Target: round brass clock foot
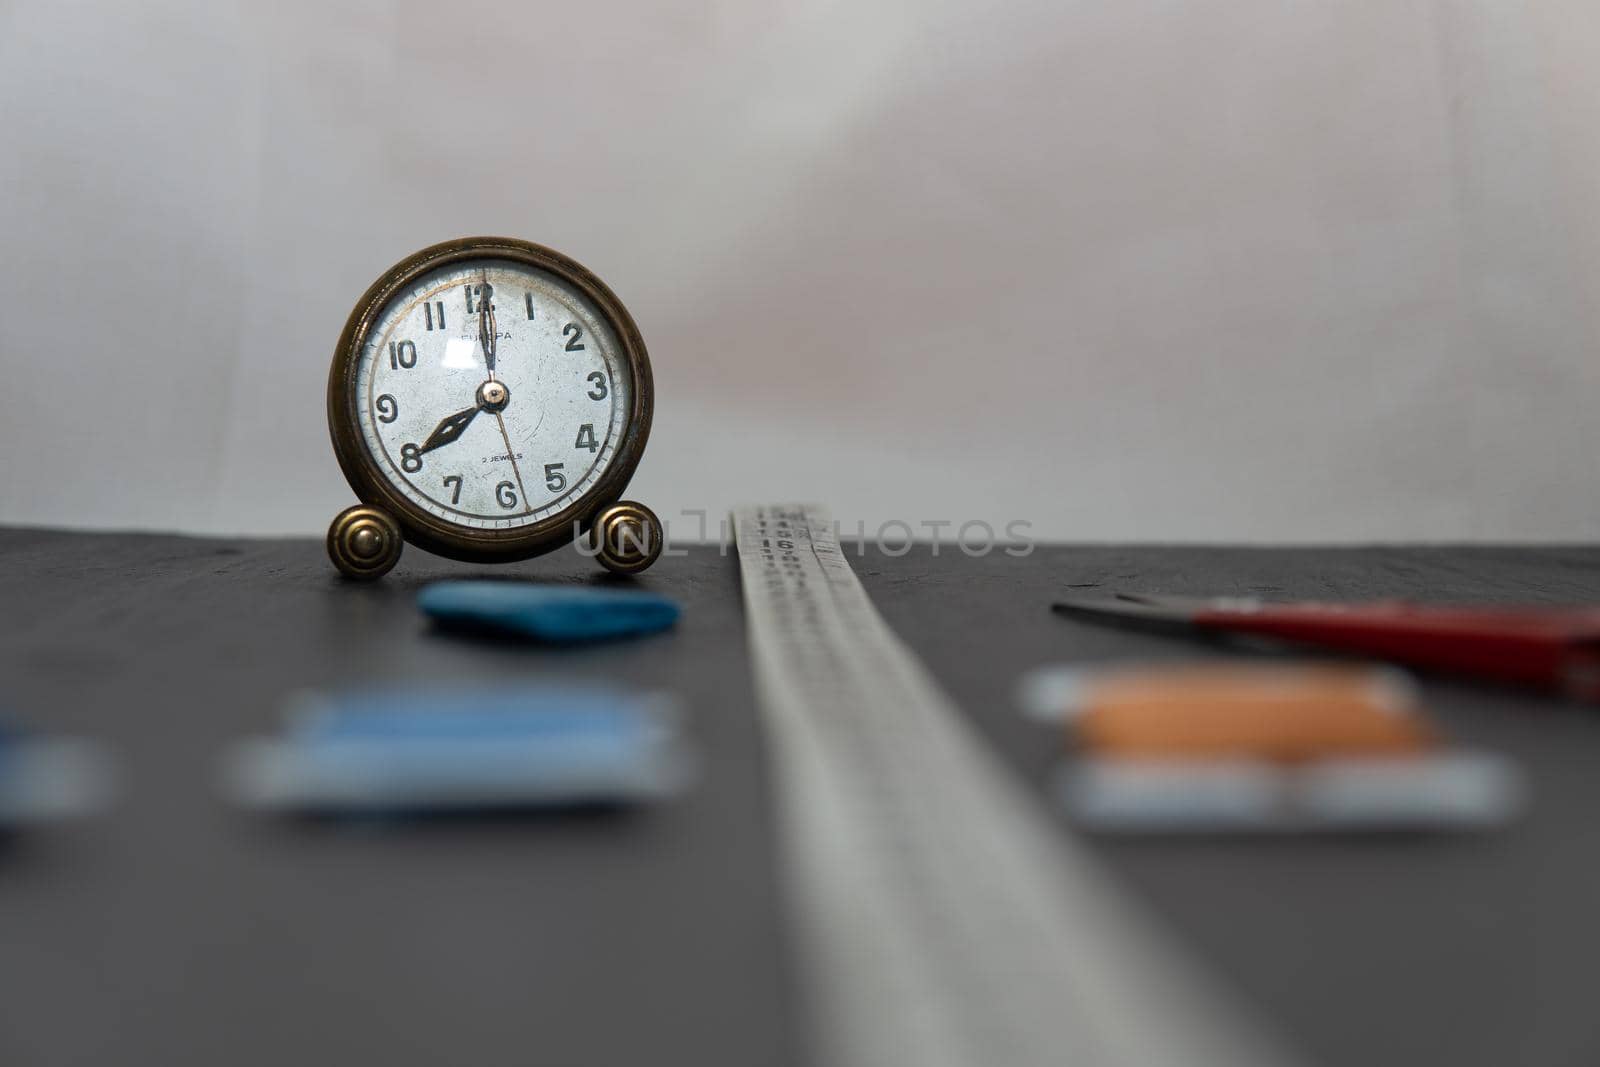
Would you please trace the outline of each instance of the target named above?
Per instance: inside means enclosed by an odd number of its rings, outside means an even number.
[[[331,523],[326,540],[328,554],[336,567],[345,577],[361,580],[377,579],[391,570],[400,557],[404,542],[398,524],[386,511],[359,504],[340,512]]]
[[[647,568],[659,558],[664,544],[663,528],[657,516],[648,508],[634,502],[620,501],[603,510],[590,529],[590,544],[600,564],[616,574],[635,574]]]

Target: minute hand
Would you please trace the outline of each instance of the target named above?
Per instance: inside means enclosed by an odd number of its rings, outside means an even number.
[[[496,365],[497,343],[497,332],[491,299],[492,290],[486,280],[483,286],[483,294],[479,308],[479,327],[480,343],[490,381],[494,380]]]
[[[481,409],[475,406],[447,416],[443,419],[419,448],[418,453],[425,453],[457,440]]]

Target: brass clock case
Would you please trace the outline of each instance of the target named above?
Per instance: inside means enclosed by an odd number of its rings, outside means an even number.
[[[508,562],[531,558],[570,543],[576,534],[588,531],[599,514],[620,498],[639,463],[649,432],[653,411],[653,382],[647,352],[640,332],[621,301],[596,275],[566,255],[530,242],[503,237],[471,237],[440,243],[408,256],[384,273],[358,301],[340,336],[331,366],[327,395],[328,420],[334,450],[345,477],[362,503],[390,514],[408,543],[442,556],[472,562]],[[359,358],[379,313],[393,298],[421,276],[442,266],[486,259],[510,261],[544,271],[566,282],[586,299],[611,328],[632,375],[632,406],[614,460],[594,485],[563,511],[527,526],[507,530],[472,529],[452,524],[423,510],[392,487],[367,450],[357,422],[356,391]]]

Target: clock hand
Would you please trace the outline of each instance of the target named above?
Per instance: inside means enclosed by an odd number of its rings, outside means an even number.
[[[516,462],[515,455],[505,425],[503,417],[497,409],[494,414],[498,424],[502,438],[506,446],[507,456],[511,463],[526,513],[531,513],[532,508],[520,474],[520,470]]]
[[[444,417],[417,451],[422,454],[457,440],[482,408],[481,404]]]
[[[495,377],[497,344],[496,327],[491,299],[492,291],[485,274],[485,279],[481,288],[483,294],[479,304],[479,335],[489,379],[493,381]]]
[[[480,410],[498,414],[510,402],[510,393],[505,384],[495,381],[492,377],[479,386],[476,397],[476,405],[445,417],[436,427],[418,450],[419,455],[457,440],[465,431]]]

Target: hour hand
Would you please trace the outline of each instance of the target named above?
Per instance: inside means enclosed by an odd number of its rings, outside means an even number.
[[[458,439],[481,409],[476,405],[445,417],[417,450],[419,454],[424,453],[453,442]]]

